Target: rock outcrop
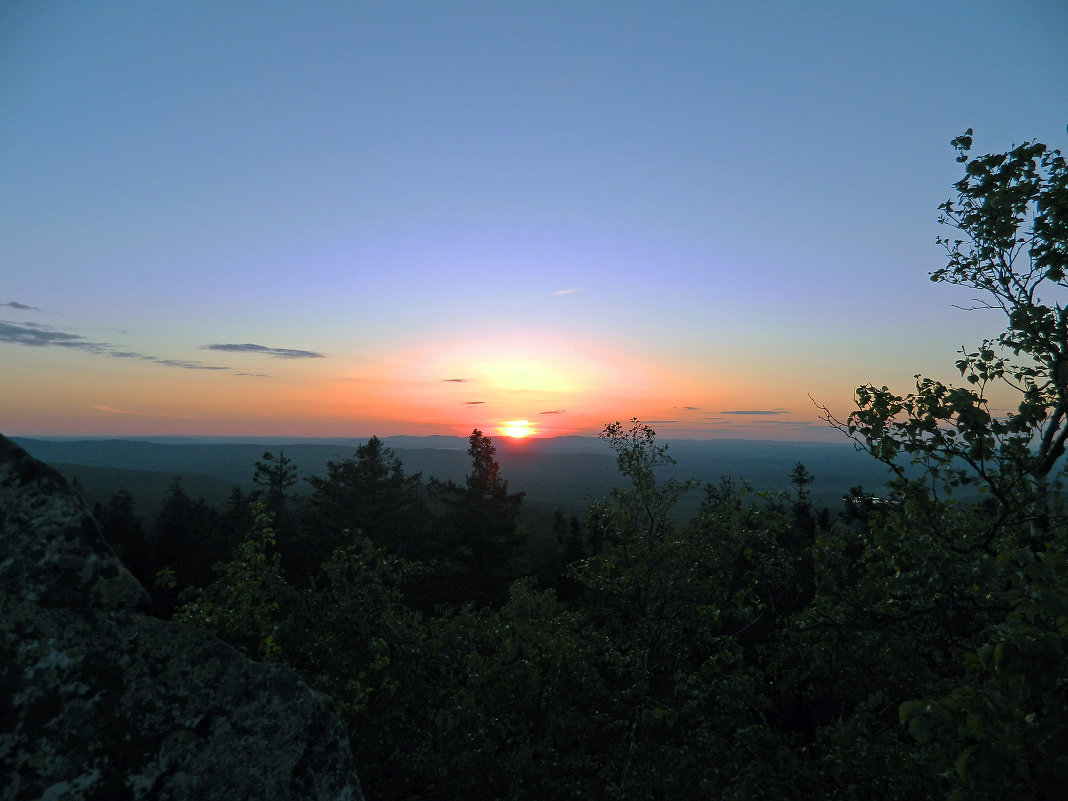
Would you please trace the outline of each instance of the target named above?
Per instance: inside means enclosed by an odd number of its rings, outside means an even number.
[[[227,799],[328,799],[350,801],[362,799],[346,735],[327,698],[309,689],[289,669],[250,661],[229,646],[193,628],[149,617],[146,592],[114,555],[85,508],[60,475],[0,436],[0,799]]]

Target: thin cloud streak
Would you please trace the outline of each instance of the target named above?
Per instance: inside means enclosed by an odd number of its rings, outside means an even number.
[[[206,365],[201,362],[193,360],[187,360],[167,359],[159,357],[132,352],[122,351],[112,351],[109,355],[115,358],[123,358],[134,359],[151,362],[162,366],[175,367],[183,369],[204,370],[229,370],[229,366],[218,366]]]
[[[40,311],[42,310],[40,308],[20,303],[16,301],[12,301],[0,304],[3,307],[8,307],[19,310]]]
[[[106,353],[114,347],[110,344],[93,342],[80,335],[52,330],[38,324],[16,324],[0,320],[0,343],[4,343],[36,347],[61,347],[82,350],[99,354]]]
[[[201,362],[195,361],[168,359],[163,359],[155,357],[145,357],[148,361],[165,366],[174,367],[182,369],[218,371],[225,371],[231,369],[227,366],[215,366],[205,365]]]
[[[32,347],[59,347],[118,358],[147,361],[164,366],[196,370],[224,371],[231,369],[226,366],[218,366],[206,365],[198,361],[171,359],[129,351],[120,351],[112,344],[87,340],[84,336],[55,330],[36,323],[16,324],[0,320],[0,344],[4,343]]]
[[[325,354],[317,352],[305,350],[282,348],[275,348],[252,343],[235,344],[230,343],[206,345],[204,349],[229,352],[257,353],[270,356],[274,358],[289,359],[326,358]]]
[[[568,289],[556,290],[553,294],[557,296],[562,296],[584,292],[587,290],[580,288],[572,288]]]

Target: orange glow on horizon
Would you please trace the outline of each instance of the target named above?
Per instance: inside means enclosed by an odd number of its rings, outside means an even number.
[[[75,354],[45,352],[47,373],[39,369],[19,416],[5,414],[5,435],[136,435],[352,437],[437,434],[467,437],[475,427],[514,443],[561,436],[596,436],[607,422],[634,417],[652,422],[658,433],[733,431],[745,424],[750,435],[775,430],[767,420],[718,416],[718,409],[770,409],[784,402],[763,385],[756,388],[742,368],[735,369],[727,389],[716,365],[689,370],[581,338],[565,339],[530,331],[484,340],[469,338],[428,342],[388,353],[303,364],[284,362],[264,373],[169,370],[129,358],[67,363]]]

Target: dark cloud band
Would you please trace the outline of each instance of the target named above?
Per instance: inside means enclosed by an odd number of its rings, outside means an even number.
[[[111,350],[112,346],[106,343],[98,343],[87,340],[83,336],[49,329],[37,324],[28,324],[24,325],[0,321],[0,343],[14,344],[35,347],[62,347],[83,350],[95,353],[105,353]]]
[[[185,369],[218,371],[231,369],[229,367],[206,365],[198,361],[170,359],[128,351],[117,350],[115,346],[109,343],[93,342],[80,335],[49,329],[39,324],[29,323],[23,325],[0,321],[0,344],[4,343],[34,347],[59,347],[119,358],[144,360],[163,366]]]
[[[230,343],[205,345],[205,349],[219,351],[230,352],[257,353],[270,356],[274,358],[289,359],[320,358],[325,358],[325,354],[306,350],[275,348],[252,343],[234,344]]]

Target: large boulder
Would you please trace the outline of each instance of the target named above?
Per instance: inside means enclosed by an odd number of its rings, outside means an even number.
[[[114,555],[89,514],[61,476],[0,435],[0,799],[227,799],[332,799],[350,801],[362,799],[345,731],[326,697],[309,689],[288,668],[252,662],[224,643],[194,628],[149,617],[146,592]]]

